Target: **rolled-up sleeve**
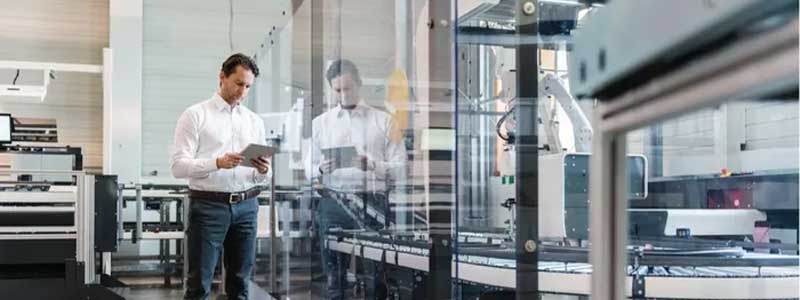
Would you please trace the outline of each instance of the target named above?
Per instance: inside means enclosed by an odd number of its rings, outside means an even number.
[[[171,171],[174,177],[179,179],[188,178],[202,178],[206,177],[212,172],[218,170],[215,158],[196,158],[196,154],[198,150],[199,131],[200,133],[198,117],[196,113],[187,109],[181,116],[177,123],[174,136],[173,151],[171,158]]]

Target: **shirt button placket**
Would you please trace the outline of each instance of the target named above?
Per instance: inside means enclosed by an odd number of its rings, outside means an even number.
[[[230,149],[231,153],[236,151],[234,148],[237,140],[236,135],[234,120],[233,108],[231,108],[229,112],[230,122],[230,127],[232,132],[230,145]],[[236,185],[237,180],[236,179],[236,168],[235,166],[232,170],[232,177],[233,181],[231,186],[228,187],[233,189]]]

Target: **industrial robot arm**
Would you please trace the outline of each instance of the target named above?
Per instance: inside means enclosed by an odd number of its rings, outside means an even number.
[[[543,125],[546,137],[549,143],[551,153],[557,153],[563,151],[558,133],[558,123],[555,118],[557,110],[556,111],[555,103],[561,106],[573,126],[573,134],[576,152],[591,152],[591,147],[593,130],[589,121],[575,100],[566,88],[563,82],[555,75],[551,73],[546,73],[539,83],[539,93],[544,101],[539,102],[540,117]]]

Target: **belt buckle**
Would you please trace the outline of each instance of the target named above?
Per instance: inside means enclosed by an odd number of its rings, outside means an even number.
[[[237,193],[231,193],[229,196],[229,204],[235,204],[241,201],[243,197],[242,196],[241,194]]]

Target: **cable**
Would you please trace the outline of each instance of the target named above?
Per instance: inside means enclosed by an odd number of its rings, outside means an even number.
[[[233,22],[234,18],[233,5],[233,0],[229,0],[229,22],[228,35],[230,51],[233,52],[234,47],[233,46],[233,35],[232,37],[233,29]]]
[[[20,74],[20,69],[17,69],[16,72],[16,74],[13,80],[12,85],[16,85],[17,80]]]
[[[509,142],[511,142],[513,138],[513,134],[509,134],[508,136],[504,136],[500,131],[502,126],[505,122],[506,118],[514,112],[516,108],[516,106],[514,106],[503,114],[498,121],[496,125],[496,134],[503,140]]]

